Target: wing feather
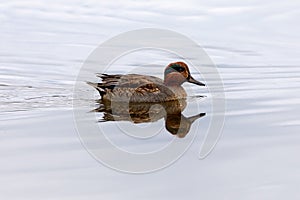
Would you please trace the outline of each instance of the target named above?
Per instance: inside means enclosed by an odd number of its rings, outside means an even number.
[[[166,100],[175,94],[167,87],[163,83],[162,79],[152,76],[147,76],[136,74],[119,75],[119,74],[112,75],[104,74],[98,74],[96,75],[103,80],[99,83],[87,83],[94,87],[98,90],[102,98],[110,99],[115,98],[126,99],[130,98],[130,101],[137,102],[141,100],[145,102],[150,101],[162,101]]]

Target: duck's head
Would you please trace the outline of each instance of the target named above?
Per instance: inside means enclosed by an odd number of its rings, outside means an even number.
[[[189,82],[200,86],[205,86],[205,84],[201,82],[196,80],[191,76],[188,66],[183,62],[173,62],[175,63],[171,63],[165,68],[164,77],[164,84],[168,86],[179,86],[185,82]]]

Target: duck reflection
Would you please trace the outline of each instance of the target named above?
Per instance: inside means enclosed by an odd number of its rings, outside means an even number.
[[[103,113],[103,117],[98,122],[115,121],[129,121],[133,123],[149,123],[157,121],[164,118],[165,122],[165,126],[166,130],[172,134],[180,138],[185,137],[188,133],[192,124],[198,119],[206,115],[204,113],[200,113],[196,115],[189,117],[185,117],[182,113],[185,108],[187,104],[185,99],[172,101],[155,103],[137,103],[129,102],[131,103],[117,102],[105,101],[101,99],[99,101],[98,99],[99,107],[93,111]]]

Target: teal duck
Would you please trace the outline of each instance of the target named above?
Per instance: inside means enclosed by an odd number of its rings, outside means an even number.
[[[104,74],[97,74],[103,81],[99,83],[94,83],[88,82],[88,84],[92,86],[98,90],[103,101],[128,102],[161,102],[172,101],[180,99],[185,99],[187,95],[182,85],[185,81],[191,83],[201,86],[205,86],[205,84],[201,82],[194,79],[191,75],[188,66],[183,62],[175,62],[170,64],[165,68],[164,75],[164,80],[154,76],[143,75],[137,74],[130,74],[122,75],[118,74],[114,75]]]

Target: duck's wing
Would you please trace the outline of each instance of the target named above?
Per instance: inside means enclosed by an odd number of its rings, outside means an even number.
[[[114,92],[114,90],[122,91],[127,92],[131,91],[134,92],[138,92],[142,93],[147,92],[152,92],[160,90],[159,88],[163,85],[163,81],[160,78],[152,76],[148,76],[136,74],[132,74],[122,75],[116,74],[112,75],[106,74],[97,74],[98,77],[102,79],[102,82],[98,83],[94,83],[88,82],[87,83],[92,86],[98,90],[101,96],[105,95],[108,92]]]
[[[127,96],[129,97],[131,102],[162,102],[176,99],[176,95],[175,94],[171,89],[164,85],[163,80],[157,77],[152,76],[148,76],[133,74],[129,74],[124,77],[122,76],[121,86],[120,84],[115,90],[117,94],[122,94],[118,96]],[[126,87],[127,88],[127,92],[123,93],[122,87]]]
[[[162,80],[160,78],[152,76],[148,76],[136,74],[119,75],[119,74],[114,75],[102,74],[98,74],[98,78],[99,76],[102,80],[102,83],[99,83],[102,85],[108,87],[106,86],[112,87],[129,88],[136,88],[150,83],[163,84]]]

